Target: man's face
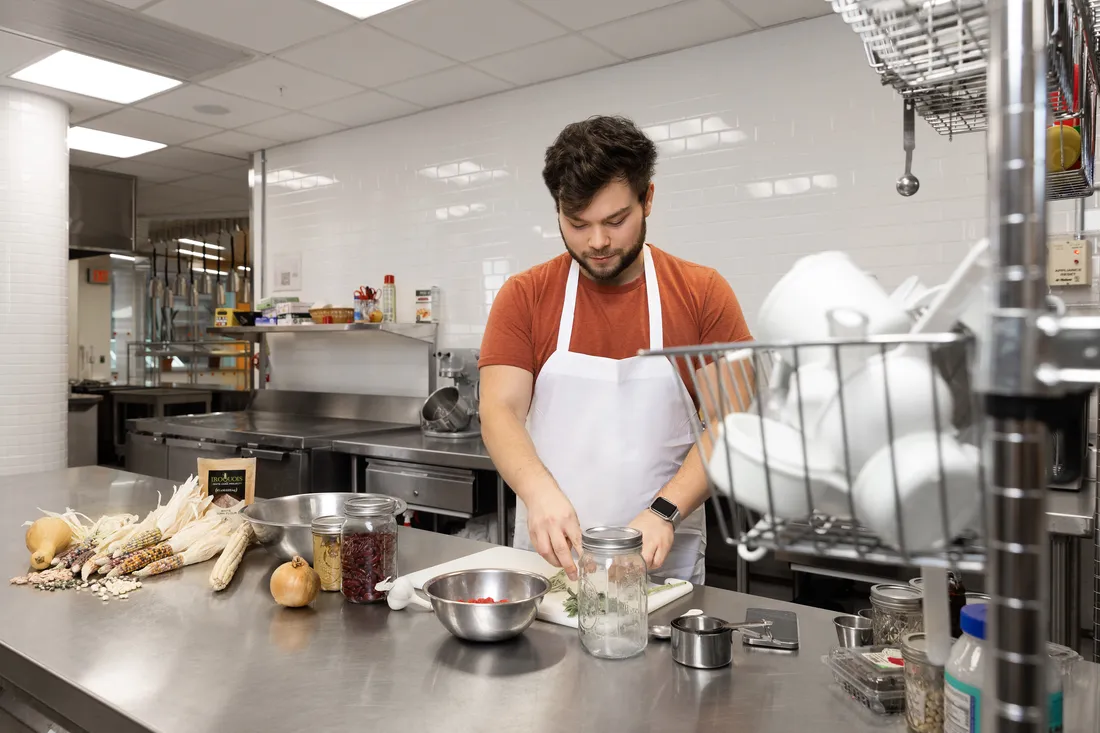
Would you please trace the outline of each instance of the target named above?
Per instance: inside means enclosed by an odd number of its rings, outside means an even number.
[[[567,249],[583,270],[594,280],[610,284],[620,284],[633,279],[638,274],[632,266],[636,262],[645,242],[647,217],[652,207],[653,185],[648,188],[644,205],[625,182],[613,181],[600,190],[585,210],[573,214],[559,213],[559,227]]]

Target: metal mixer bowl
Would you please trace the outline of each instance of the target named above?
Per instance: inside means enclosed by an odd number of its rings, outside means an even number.
[[[470,641],[491,642],[506,640],[524,632],[536,618],[539,605],[549,589],[549,581],[543,576],[530,572],[501,569],[480,569],[447,573],[431,579],[424,584],[423,589],[431,602],[437,618],[456,637]],[[464,602],[468,599],[480,597],[507,599],[507,603],[480,604]]]
[[[260,544],[279,559],[289,561],[296,555],[313,564],[313,550],[311,522],[321,516],[343,516],[345,503],[351,498],[364,496],[364,494],[327,492],[297,495],[270,499],[257,499],[254,504],[244,509],[242,513],[250,521]],[[398,503],[394,514],[403,514],[408,506],[401,499],[393,499]]]
[[[472,420],[472,411],[468,402],[461,394],[458,388],[453,386],[449,386],[438,389],[429,396],[423,405],[421,413],[425,428],[433,432],[459,432],[466,428]]]

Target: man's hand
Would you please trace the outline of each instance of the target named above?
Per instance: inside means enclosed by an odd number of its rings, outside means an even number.
[[[532,494],[538,497],[535,502],[527,504],[528,515],[527,522],[529,535],[533,546],[542,557],[554,566],[563,568],[571,580],[577,580],[577,570],[572,554],[572,548],[581,553],[581,531],[578,518],[572,504],[556,484],[539,489]]]
[[[631,522],[629,526],[640,531],[643,536],[642,554],[649,570],[660,569],[672,547],[674,539],[674,530],[672,524],[647,508],[643,511]]]

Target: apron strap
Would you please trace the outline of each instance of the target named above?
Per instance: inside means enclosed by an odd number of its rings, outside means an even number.
[[[658,350],[664,348],[662,311],[659,286],[653,261],[650,247],[646,244],[643,249],[644,261],[644,268],[647,292],[650,341],[650,350]]]
[[[568,275],[562,314],[559,324],[557,351],[568,352],[570,345],[573,325],[575,314],[576,296],[579,282],[580,270],[578,263],[573,259]]]

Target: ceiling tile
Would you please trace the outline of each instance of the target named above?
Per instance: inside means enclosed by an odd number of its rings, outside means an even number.
[[[95,129],[163,143],[167,145],[174,145],[204,137],[220,131],[218,128],[135,108],[125,108],[98,118],[90,122],[85,126]]]
[[[234,131],[228,131],[188,143],[186,147],[238,158],[247,158],[250,153],[278,145],[278,141]]]
[[[76,150],[70,150],[69,158],[69,162],[71,166],[92,168],[118,161],[118,159],[111,156],[107,156],[89,152]]]
[[[459,66],[385,87],[383,91],[394,96],[425,107],[436,107],[483,96],[508,89],[511,85],[467,66]]]
[[[189,85],[180,89],[171,91],[138,104],[137,107],[189,120],[222,128],[235,128],[285,114],[286,110],[211,89],[194,85]],[[226,114],[207,114],[194,109],[205,105],[219,107],[229,110]]]
[[[763,3],[756,0],[725,0],[726,4],[739,11],[754,22],[763,27],[794,21],[822,16],[833,11],[829,3],[816,0],[769,0]]]
[[[246,180],[234,181],[217,176],[208,175],[194,177],[179,181],[177,185],[190,189],[207,192],[209,197],[218,196],[246,196],[248,192],[248,185]]]
[[[189,171],[166,167],[136,159],[125,159],[107,165],[99,166],[103,170],[134,176],[144,181],[155,183],[166,183],[180,180],[195,175]]]
[[[244,127],[240,131],[249,134],[276,140],[285,143],[314,138],[343,129],[341,125],[298,113],[294,113]]]
[[[206,35],[265,53],[271,53],[354,24],[356,19],[317,2],[307,2],[300,0],[165,0],[144,11],[151,16]]]
[[[59,50],[57,47],[21,36],[0,31],[0,76],[17,71]]]
[[[151,186],[139,186],[138,193],[139,208],[143,199],[147,201],[154,200],[174,203],[195,202],[210,198],[210,194],[208,192],[171,184]]]
[[[371,20],[371,24],[403,39],[461,61],[467,61],[511,50],[565,34],[565,28],[510,0],[421,0]]]
[[[599,0],[595,2],[591,0],[519,0],[524,4],[574,30],[580,30],[673,4],[680,0]],[[819,0],[807,0],[812,3]],[[823,0],[820,4],[827,5]]]
[[[196,150],[192,150],[178,147],[168,147],[130,159],[130,160],[152,163],[163,166],[198,173],[213,173],[226,170],[239,165],[239,160],[224,156]]]
[[[0,81],[0,85],[21,89],[57,99],[67,104],[70,109],[70,124],[78,124],[92,118],[122,108],[118,104],[20,81],[8,78],[4,78]]]
[[[273,58],[267,58],[204,81],[203,85],[259,101],[297,110],[355,94],[363,89],[352,84],[313,72]]]
[[[368,87],[377,87],[415,77],[454,65],[453,61],[388,35],[367,25],[359,26],[319,39],[279,54],[280,58],[322,73]]]
[[[580,36],[569,35],[517,50],[473,62],[472,66],[516,84],[530,84],[574,74],[620,62],[620,58]]]
[[[681,3],[645,13],[587,30],[584,35],[612,51],[628,58],[638,58],[685,48],[738,35],[753,30],[754,26],[719,0],[689,0]]]
[[[417,105],[374,91],[370,91],[316,107],[310,110],[311,114],[350,127],[360,126],[412,113],[422,108]]]

